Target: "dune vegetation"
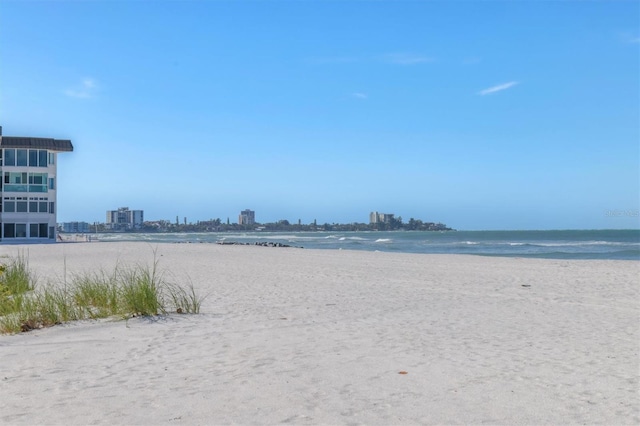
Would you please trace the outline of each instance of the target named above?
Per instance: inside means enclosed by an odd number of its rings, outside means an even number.
[[[158,268],[158,262],[154,259],[152,266],[128,266],[118,265],[111,271],[88,272],[72,275],[68,280],[66,276],[59,282],[49,280],[41,285],[38,278],[29,267],[28,258],[21,254],[0,265],[0,333],[6,334],[22,332],[51,326],[71,321],[95,319],[112,317],[126,319],[136,316],[149,316],[173,313],[199,313],[201,304],[204,298],[196,294],[193,285],[181,286],[167,281]]]

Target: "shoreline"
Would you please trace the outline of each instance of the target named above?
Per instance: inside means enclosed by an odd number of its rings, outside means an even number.
[[[305,248],[336,249],[433,254],[469,254],[489,256],[560,259],[603,259],[640,260],[640,231],[598,230],[594,231],[495,231],[422,232],[417,231],[403,232],[390,231],[386,232],[295,232],[289,233],[273,232],[223,233],[117,234],[100,234],[96,236],[103,242],[145,241],[157,243],[168,242],[191,243],[224,243],[233,242],[239,244],[271,243]],[[84,239],[81,235],[76,239]]]
[[[0,246],[0,256],[13,256],[22,249],[40,280],[124,264],[150,265],[154,258],[170,280],[192,283],[199,293],[207,295],[199,315],[173,315],[124,321],[74,323],[0,338],[3,396],[2,424],[86,424],[91,423],[132,424],[276,424],[288,422],[310,424],[417,424],[484,423],[508,424],[575,423],[632,424],[640,422],[640,399],[637,394],[640,340],[640,310],[638,280],[640,263],[611,260],[565,260],[375,252],[368,251],[221,246],[214,244],[147,243],[148,251],[136,243],[72,244]]]

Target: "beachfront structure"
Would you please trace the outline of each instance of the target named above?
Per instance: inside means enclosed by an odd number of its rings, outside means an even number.
[[[392,222],[394,218],[394,214],[380,213],[376,211],[370,213],[369,217],[369,221],[371,224],[382,223],[390,223]]]
[[[255,211],[254,211],[248,209],[241,211],[241,212],[239,216],[238,223],[238,224],[243,225],[251,225],[255,224]]]
[[[143,210],[131,210],[127,207],[121,207],[116,210],[106,211],[106,228],[117,231],[136,229],[141,227],[144,220]]]
[[[48,138],[4,136],[0,125],[0,172],[3,176],[0,180],[0,239],[3,243],[10,242],[39,242],[56,240],[57,184],[56,180],[57,154],[61,152],[73,152],[73,146],[70,140]]]
[[[65,222],[60,225],[59,229],[66,233],[90,233],[90,224],[86,222],[79,222],[75,221],[73,222]]]

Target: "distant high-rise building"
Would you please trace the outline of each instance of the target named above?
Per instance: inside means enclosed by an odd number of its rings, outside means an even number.
[[[390,223],[393,219],[395,214],[380,213],[376,211],[370,213],[369,217],[369,221],[371,224],[382,223]]]
[[[48,138],[2,136],[2,129],[0,125],[0,160],[2,180],[0,187],[0,239],[6,242],[20,240],[39,242],[45,240],[56,241],[57,188],[56,176],[57,172],[57,154],[61,152],[70,152],[74,149],[71,141]]]
[[[106,218],[106,227],[112,230],[127,230],[141,227],[141,226],[144,221],[143,210],[131,210],[127,207],[122,207],[117,210],[107,211]]]
[[[255,211],[254,211],[248,209],[241,211],[241,212],[238,219],[238,224],[243,225],[251,225],[255,224]]]

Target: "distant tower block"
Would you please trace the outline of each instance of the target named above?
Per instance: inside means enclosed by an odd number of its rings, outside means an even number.
[[[255,224],[255,212],[251,210],[247,209],[242,211],[241,212],[238,219],[238,224],[243,225],[251,225]]]

